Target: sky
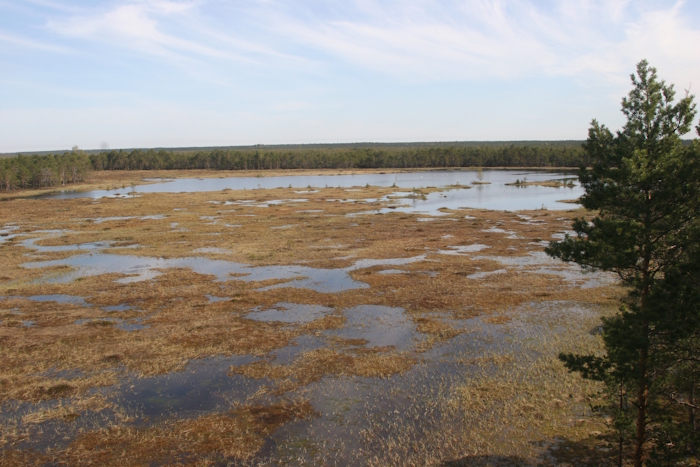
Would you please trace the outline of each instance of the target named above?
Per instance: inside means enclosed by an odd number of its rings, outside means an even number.
[[[615,130],[624,123],[619,101],[630,89],[630,76],[639,60],[646,59],[668,83],[674,83],[679,95],[700,90],[700,1],[630,0],[330,0],[128,1],[0,0],[0,152],[110,148],[208,146],[304,143],[585,139],[593,117]]]

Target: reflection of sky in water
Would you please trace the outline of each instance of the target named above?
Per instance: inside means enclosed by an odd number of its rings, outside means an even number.
[[[202,253],[223,254],[231,254],[231,251],[226,249],[214,247],[204,247],[202,248],[198,248],[194,250],[193,249],[193,253]]]
[[[542,251],[530,251],[528,255],[507,257],[499,256],[476,256],[472,259],[495,261],[503,265],[525,270],[530,273],[553,275],[561,277],[565,280],[579,285],[582,288],[588,288],[597,287],[614,284],[617,280],[617,276],[612,273],[600,272],[591,272],[581,269],[577,264],[571,263],[565,263],[560,260],[551,257]]]
[[[52,246],[35,245],[37,241],[45,240],[46,236],[40,238],[33,238],[25,240],[20,243],[24,247],[33,249],[38,252],[59,252],[85,250],[95,250],[104,249],[109,247],[115,242],[109,241],[90,242],[81,244],[76,244]],[[62,233],[69,233],[64,231],[55,231],[51,232],[46,232],[56,235]]]
[[[154,278],[162,274],[158,269],[179,268],[190,268],[194,273],[215,275],[218,281],[235,280],[246,281],[287,280],[287,282],[266,287],[260,290],[287,287],[306,288],[325,293],[369,287],[366,283],[354,280],[348,273],[358,269],[382,265],[401,265],[423,260],[425,255],[409,258],[387,259],[368,259],[357,261],[353,266],[342,269],[324,269],[293,265],[285,266],[262,266],[258,267],[222,260],[217,260],[201,257],[191,257],[170,259],[101,253],[92,253],[73,256],[63,259],[26,263],[22,266],[29,268],[41,268],[59,266],[69,266],[75,269],[58,278],[47,279],[47,282],[66,283],[79,278],[111,273],[117,273],[132,276],[116,281],[122,283],[137,282]],[[230,274],[243,274],[233,278]]]
[[[413,213],[421,213],[433,215],[439,215],[439,209],[479,208],[483,209],[512,211],[541,209],[543,207],[547,209],[573,209],[579,206],[575,204],[557,202],[564,199],[576,199],[584,193],[578,188],[558,188],[535,186],[529,186],[521,188],[509,186],[490,185],[478,185],[470,189],[454,189],[446,191],[430,193],[424,199],[418,198],[402,198],[396,200],[396,207],[380,209],[382,213],[396,212]]]
[[[507,269],[500,269],[498,270],[482,272],[477,272],[466,276],[467,278],[472,279],[479,279],[493,275],[504,274],[502,273],[507,273]]]
[[[102,307],[104,308],[102,309],[107,312],[117,312],[128,311],[132,309],[132,307],[128,305],[122,304],[119,305]]]
[[[36,231],[32,233],[44,233],[51,234],[47,237],[40,237],[28,239],[21,242],[20,245],[24,247],[33,249],[40,253],[56,252],[77,251],[83,250],[88,251],[96,251],[109,248],[113,248],[113,241],[106,241],[88,242],[80,244],[74,244],[50,246],[37,245],[36,242],[57,236],[57,235],[71,233],[67,231]],[[134,244],[118,248],[135,248],[138,246]]]
[[[83,298],[79,296],[75,296],[60,294],[52,294],[50,295],[19,296],[12,296],[6,297],[0,296],[0,299],[26,299],[37,302],[54,302],[64,304],[71,304],[81,306],[90,307],[91,305],[85,302]]]
[[[119,221],[135,219],[142,220],[157,220],[164,219],[166,216],[162,214],[155,215],[150,215],[138,217],[134,216],[118,216],[95,218],[87,218],[80,220],[91,221],[96,224],[100,224],[104,222]]]
[[[407,318],[402,308],[373,305],[362,305],[343,310],[347,321],[343,329],[335,331],[329,331],[328,334],[349,339],[366,339],[368,347],[375,347],[394,346],[401,351],[409,348],[418,337],[412,321]]]
[[[13,234],[14,231],[19,230],[19,226],[15,225],[6,225],[0,229],[0,244],[1,244],[17,236],[17,234]]]
[[[253,356],[216,356],[191,361],[180,371],[157,376],[128,378],[112,388],[117,394],[109,398],[134,417],[134,426],[150,425],[164,419],[191,418],[213,413],[227,413],[234,404],[266,404],[302,397],[313,405],[318,415],[307,420],[285,424],[273,433],[264,454],[275,459],[290,455],[290,448],[299,459],[320,449],[324,458],[341,460],[343,465],[364,465],[370,453],[363,430],[382,428],[375,436],[400,436],[410,426],[425,427],[428,423],[443,430],[447,423],[462,423],[462,419],[445,418],[442,411],[430,410],[433,402],[449,397],[452,390],[474,375],[494,370],[477,362],[498,355],[508,355],[514,358],[513,364],[525,368],[538,356],[535,339],[549,340],[568,329],[575,328],[598,314],[597,308],[572,302],[526,303],[508,314],[514,318],[510,323],[496,324],[477,318],[466,320],[444,320],[468,332],[442,343],[421,354],[416,365],[406,372],[385,378],[374,378],[343,376],[327,377],[294,391],[277,394],[265,388],[274,388],[276,384],[266,378],[253,379],[239,374],[229,374],[229,368],[263,360]],[[405,315],[403,309],[369,305],[343,310],[348,319],[345,331],[339,331],[343,337],[365,339],[373,346],[395,345],[400,349],[406,348],[414,339],[413,323]],[[324,337],[303,334],[268,356],[273,364],[291,365],[306,352],[328,346]],[[33,437],[22,442],[20,448],[39,447],[45,443],[58,447],[67,445],[86,423],[103,424],[112,422],[99,414],[83,413],[80,424],[61,425],[63,434],[59,438]],[[22,415],[28,406],[24,404],[17,412],[7,411],[4,416]],[[337,331],[325,331],[325,337],[337,335]],[[45,423],[41,428],[49,432],[53,427]]]
[[[230,300],[230,297],[221,297],[210,295],[206,295],[209,301],[209,303],[216,303],[224,301]]]
[[[425,172],[345,175],[329,175],[265,177],[235,177],[219,179],[180,179],[136,187],[137,192],[146,193],[169,192],[200,192],[249,189],[264,189],[294,187],[340,187],[367,186],[395,187],[404,189],[451,186],[472,186],[472,189],[455,189],[427,195],[426,200],[417,199],[413,200],[407,199],[396,201],[402,205],[397,210],[403,212],[425,212],[432,213],[443,207],[454,209],[464,207],[503,210],[540,209],[543,205],[548,209],[571,209],[577,205],[556,202],[563,199],[576,199],[583,194],[581,187],[567,188],[558,188],[535,186],[518,187],[505,185],[519,180],[538,181],[567,178],[573,175],[561,172],[522,170],[484,170],[482,174],[485,185],[469,185],[478,178],[476,171],[464,170],[438,170]],[[53,198],[100,197],[131,192],[131,188],[114,190],[98,190],[86,192],[65,192],[48,196]],[[280,200],[280,202],[301,201],[297,200]],[[237,200],[236,204],[245,204]]]
[[[409,271],[404,270],[392,269],[385,269],[387,270],[382,270],[378,272],[378,274],[383,275],[403,274],[405,274],[409,272]]]
[[[506,324],[491,324],[481,318],[459,321],[458,326],[469,331],[423,353],[421,360],[408,372],[384,378],[340,377],[323,379],[304,388],[303,393],[319,412],[319,417],[282,427],[271,436],[281,448],[275,455],[287,455],[297,441],[303,440],[311,449],[300,448],[292,454],[311,463],[314,449],[321,449],[331,459],[340,460],[339,465],[365,465],[369,456],[374,454],[364,435],[366,429],[379,438],[407,439],[407,428],[415,426],[417,435],[428,433],[430,429],[443,430],[451,423],[457,424],[450,429],[464,431],[463,418],[447,418],[436,402],[450,398],[455,387],[461,385],[473,375],[478,376],[493,370],[491,366],[477,363],[481,359],[488,359],[496,355],[511,355],[515,358],[514,365],[527,368],[538,355],[532,348],[533,339],[550,339],[568,328],[578,326],[580,321],[597,314],[597,309],[570,302],[551,302],[523,305],[519,310],[527,310],[528,319],[520,319],[516,309],[513,321]],[[295,457],[285,458],[293,462]]]
[[[478,252],[491,247],[486,245],[476,243],[471,245],[461,246],[449,246],[447,250],[438,250],[438,254],[449,255],[456,255],[461,256],[469,253]]]
[[[315,320],[321,318],[333,310],[330,308],[318,305],[297,304],[293,303],[282,302],[276,304],[273,308],[265,310],[255,310],[247,314],[246,318],[259,321],[293,323],[307,323]]]

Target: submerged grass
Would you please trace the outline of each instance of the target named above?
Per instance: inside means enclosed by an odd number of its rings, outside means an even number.
[[[250,406],[234,409],[227,413],[206,415],[194,419],[170,420],[145,428],[114,426],[78,436],[58,458],[51,455],[8,450],[3,453],[3,465],[9,466],[33,464],[37,465],[54,460],[62,464],[78,466],[99,465],[141,466],[148,465],[210,465],[250,459],[263,447],[266,437],[279,427],[291,421],[313,417],[315,413],[309,402],[289,402],[263,406]]]
[[[282,394],[317,381],[326,376],[347,376],[384,377],[405,372],[415,364],[416,360],[413,356],[402,353],[390,353],[385,349],[378,348],[366,349],[357,349],[352,352],[342,352],[328,348],[324,348],[305,353],[298,359],[290,365],[279,365],[268,362],[257,362],[237,367],[233,367],[229,370],[230,374],[241,374],[251,378],[267,378],[278,381],[276,391]],[[356,345],[361,342],[349,342]]]
[[[502,338],[526,346],[516,352],[506,346],[482,357],[463,353],[445,358],[471,369],[469,378],[449,377],[439,391],[422,395],[407,414],[388,419],[380,412],[372,413],[357,464],[436,465],[448,459],[469,461],[494,456],[519,456],[529,462],[540,458],[557,436],[577,443],[606,428],[584,408],[583,396],[594,387],[565,372],[555,355],[580,344],[588,351],[599,345],[599,338],[587,333],[599,315],[569,321],[538,312],[549,304],[565,302],[606,310],[622,292],[606,282],[587,288],[557,272],[558,264],[540,272],[540,265],[519,261],[542,249],[543,241],[567,229],[582,211],[517,213],[471,210],[445,211],[431,222],[418,222],[418,216],[398,212],[349,216],[389,205],[375,200],[396,192],[395,188],[367,187],[353,190],[329,188],[296,193],[294,189],[253,190],[179,194],[148,194],[130,199],[12,200],[0,204],[0,219],[18,225],[19,236],[0,243],[0,256],[5,267],[0,272],[0,404],[7,409],[0,444],[3,465],[39,464],[58,461],[73,465],[118,463],[124,465],[195,463],[205,465],[233,460],[254,462],[275,429],[314,416],[310,403],[278,402],[279,398],[334,379],[368,378],[386,382],[405,377],[433,360],[435,352],[472,331],[463,323],[478,316],[487,325],[514,333]],[[370,286],[329,294],[292,286],[278,279],[248,283],[233,275],[227,282],[187,269],[162,269],[153,279],[123,283],[129,275],[101,274],[64,283],[54,282],[72,271],[68,267],[24,268],[24,263],[60,259],[88,251],[50,248],[107,241],[109,253],[159,258],[202,256],[257,266],[301,265],[327,269],[350,268],[363,259],[423,258],[408,264],[385,266],[370,263],[347,270],[352,279]],[[213,356],[249,355],[260,360],[226,369],[232,374],[270,383],[261,390],[263,405],[204,414],[193,418],[133,422],[110,392],[131,378],[143,378],[183,371],[190,362]],[[345,312],[363,304],[403,308],[409,326],[422,338],[411,351],[369,346],[365,339],[341,339],[329,332],[347,326]],[[32,451],[28,436],[52,424],[106,412],[123,414],[98,428],[70,436],[72,441],[61,449]],[[247,318],[249,311],[270,309],[280,303],[323,306],[332,311],[312,322],[266,322]],[[278,363],[271,355],[307,335],[321,341],[321,347],[300,352],[290,363]],[[83,297],[86,304],[29,300],[31,296],[55,294]],[[548,326],[541,336],[518,336],[515,331],[529,320]],[[22,405],[24,412],[10,423],[12,403]],[[315,446],[317,457],[330,464],[331,454]],[[119,323],[136,323],[144,327],[129,331]],[[480,245],[478,253],[452,248]],[[401,274],[380,274],[384,269],[398,269]],[[104,178],[93,183],[112,184],[117,180]],[[506,265],[496,257],[514,259]]]

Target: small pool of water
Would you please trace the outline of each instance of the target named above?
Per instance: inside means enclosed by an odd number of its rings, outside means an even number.
[[[90,307],[92,306],[85,301],[83,297],[60,294],[51,294],[47,295],[21,296],[7,296],[9,297],[0,296],[0,300],[5,299],[25,299],[37,302],[54,302],[64,304],[70,304],[79,306]]]
[[[131,310],[133,307],[129,305],[124,304],[120,304],[120,305],[111,306],[107,306],[102,308],[105,312],[122,312]]]
[[[206,295],[209,301],[209,303],[216,303],[230,300],[230,297],[221,297],[210,295]]]
[[[125,382],[120,388],[120,399],[124,405],[138,407],[138,411],[145,417],[157,417],[175,414],[182,416],[196,416],[209,411],[226,410],[230,407],[231,401],[244,401],[265,385],[266,381],[253,380],[241,375],[227,375],[228,367],[242,365],[259,360],[259,358],[250,356],[236,356],[226,357],[218,356],[192,361],[186,365],[183,371],[154,377],[140,378]]]
[[[46,252],[60,252],[86,250],[100,250],[110,248],[114,242],[110,241],[86,242],[88,243],[64,245],[52,246],[37,245],[36,242],[46,239],[48,237],[42,237],[40,238],[33,238],[22,241],[20,245],[34,250],[41,253]]]
[[[385,269],[387,270],[382,270],[378,272],[378,274],[383,275],[403,274],[405,274],[409,272],[409,271],[404,270],[392,269]]]
[[[492,275],[496,275],[500,274],[507,273],[507,269],[500,269],[492,271],[477,272],[466,276],[467,278],[472,279],[481,279]]]
[[[551,257],[542,251],[532,251],[524,256],[514,256],[510,257],[498,256],[474,256],[473,258],[479,260],[488,260],[495,261],[503,265],[525,270],[530,273],[553,275],[558,276],[569,282],[582,288],[591,288],[612,285],[619,279],[612,273],[602,272],[598,271],[594,272],[588,272],[581,269],[578,265],[570,263],[565,263],[560,260]]]
[[[117,280],[121,284],[153,279],[163,273],[159,270],[173,268],[187,268],[198,274],[207,274],[215,276],[218,281],[239,280],[247,282],[254,282],[272,280],[283,280],[284,282],[260,289],[265,290],[288,287],[305,288],[324,293],[334,293],[354,289],[370,287],[365,283],[355,280],[350,276],[350,272],[365,268],[384,265],[388,266],[403,265],[424,260],[425,255],[407,258],[373,259],[361,259],[348,268],[326,269],[295,265],[281,266],[254,266],[223,260],[216,260],[203,257],[190,257],[169,259],[128,255],[118,255],[98,252],[89,254],[81,254],[62,259],[24,263],[23,268],[42,268],[60,266],[70,266],[73,270],[61,276],[44,279],[46,283],[67,283],[81,277],[89,277],[103,274],[116,273],[130,276]]]
[[[419,340],[420,336],[416,331],[413,323],[405,314],[403,308],[374,305],[362,305],[342,310],[347,320],[346,324],[342,329],[326,332],[330,335],[347,339],[366,340],[366,347],[394,347],[398,350],[408,350]]]
[[[256,309],[246,315],[246,318],[259,321],[293,323],[308,323],[325,316],[333,311],[334,309],[318,305],[296,304],[294,303],[282,302],[276,304],[273,308],[265,310],[260,310]]]
[[[449,255],[456,255],[460,256],[465,254],[477,252],[490,248],[491,247],[486,245],[480,244],[470,244],[472,245],[458,246],[449,246],[447,250],[438,250],[438,254]]]
[[[19,230],[19,226],[15,225],[4,225],[0,230],[0,244],[1,244],[18,236],[18,234],[12,232]]]
[[[271,206],[277,206],[287,204],[293,205],[299,203],[303,203],[308,202],[308,199],[276,199],[278,200],[261,201],[251,200],[231,201],[227,201],[222,204],[227,205],[232,205],[247,206],[263,208],[267,208]]]
[[[193,253],[203,253],[220,254],[224,254],[224,255],[233,253],[231,251],[226,249],[214,247],[202,247],[204,248],[200,248],[193,250]]]
[[[119,221],[135,219],[142,220],[157,220],[164,219],[166,216],[162,214],[157,215],[135,216],[120,216],[106,217],[90,218],[82,219],[80,220],[91,221],[96,224],[100,224],[106,222],[115,221]]]

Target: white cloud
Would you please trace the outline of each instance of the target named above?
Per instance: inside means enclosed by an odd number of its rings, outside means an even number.
[[[200,63],[233,62],[261,63],[260,57],[271,57],[275,59],[308,64],[308,60],[280,52],[261,43],[234,36],[223,30],[212,27],[211,23],[215,18],[208,17],[202,11],[203,2],[180,2],[157,0],[143,0],[122,3],[112,8],[95,11],[87,11],[64,18],[48,20],[47,27],[52,31],[64,36],[109,44],[116,47],[129,49],[134,53],[168,59],[192,72],[195,60]]]
[[[162,32],[155,17],[166,15],[182,15],[193,8],[194,4],[160,1],[151,1],[121,5],[111,10],[97,14],[73,16],[66,21],[48,21],[48,28],[63,35],[91,40],[105,40],[146,53],[173,58],[188,54],[220,58],[226,55],[220,51],[193,41],[186,40],[173,35]]]
[[[49,27],[59,34],[91,40],[100,40],[141,53],[178,60],[195,59],[214,64],[234,61],[303,68],[334,67],[328,58],[411,81],[432,81],[489,78],[516,79],[528,76],[591,76],[618,83],[639,59],[647,57],[661,68],[672,67],[676,70],[697,70],[700,66],[700,31],[697,24],[682,14],[683,2],[661,5],[657,2],[631,4],[630,0],[556,0],[547,10],[527,0],[450,0],[439,2],[424,0],[362,0],[315,3],[248,0],[231,4],[143,0],[121,3],[110,9],[48,21]],[[245,32],[238,30],[232,24],[245,26]]]
[[[630,66],[643,57],[657,57],[661,66],[673,61],[677,68],[696,70],[700,67],[700,31],[695,24],[683,16],[681,2],[664,8],[652,7],[637,13],[629,10],[629,1],[560,1],[554,10],[543,10],[526,1],[469,0],[453,4],[451,9],[433,8],[434,3],[417,0],[403,0],[399,2],[358,2],[357,10],[366,14],[354,20],[321,19],[309,20],[278,15],[274,19],[274,29],[292,38],[363,67],[393,74],[427,79],[518,78],[531,75],[570,76],[591,73],[614,80],[630,71]]]

